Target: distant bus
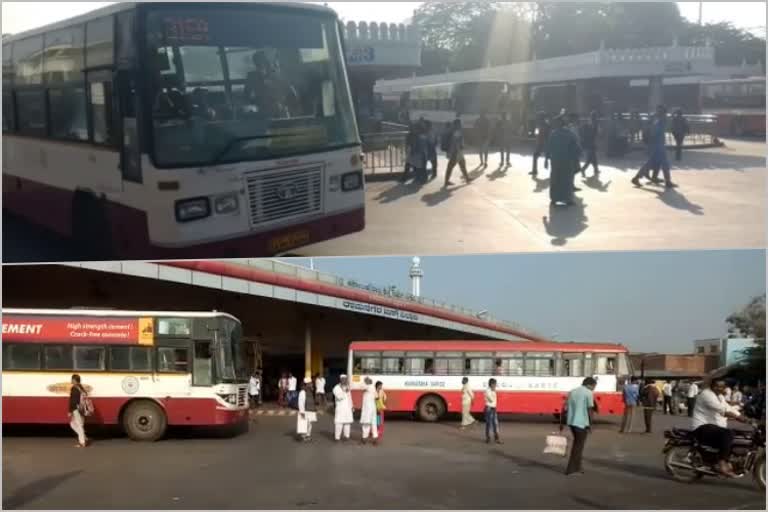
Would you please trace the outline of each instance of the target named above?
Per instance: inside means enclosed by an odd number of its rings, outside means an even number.
[[[721,136],[765,135],[766,125],[766,80],[764,76],[754,78],[724,80],[705,82],[701,83],[701,110],[703,114],[717,115],[718,120],[718,131]]]
[[[624,410],[621,387],[631,373],[627,349],[621,345],[609,344],[480,341],[382,341],[378,342],[354,342],[349,347],[348,367],[355,406],[359,409],[364,377],[383,382],[388,397],[387,410],[394,412],[411,412],[424,421],[438,421],[448,413],[461,412],[461,378],[467,377],[475,394],[471,412],[480,413],[484,410],[484,392],[491,377],[498,380],[498,409],[499,413],[560,414],[566,394],[580,385],[586,376],[594,376],[598,382],[595,394],[601,415],[622,415]]]
[[[247,426],[247,378],[241,342],[242,330],[240,322],[230,315],[216,312],[169,312],[93,310],[2,309],[2,389],[3,424],[67,424],[67,408],[71,375],[77,373],[94,402],[95,414],[86,419],[86,424],[119,425],[131,439],[138,441],[154,441],[163,437],[168,426],[229,427]]]
[[[3,207],[8,211],[74,240],[73,244],[93,259],[151,259],[187,257],[269,256],[364,229],[364,189],[360,141],[344,59],[337,15],[326,7],[296,3],[145,3],[118,3],[72,19],[2,39]]]

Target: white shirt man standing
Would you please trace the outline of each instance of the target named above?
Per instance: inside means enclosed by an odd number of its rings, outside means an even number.
[[[696,399],[699,393],[699,388],[696,382],[691,382],[688,389],[687,394],[687,408],[688,416],[693,417],[694,408],[695,408]]]
[[[318,375],[315,381],[315,392],[318,406],[323,407],[325,406],[326,390],[326,379],[322,375]]]
[[[258,373],[254,372],[249,380],[248,391],[251,403],[251,408],[255,407],[261,403],[260,397],[261,393],[261,379]]]
[[[368,437],[372,434],[374,445],[378,444],[378,432],[376,402],[376,391],[372,381],[369,377],[365,377],[365,388],[363,394],[360,421],[362,428],[362,444],[366,444]]]
[[[297,395],[297,385],[298,385],[296,377],[291,373],[288,379],[288,400],[290,405],[293,400]]]
[[[664,414],[670,414],[675,415],[672,403],[673,389],[673,385],[669,382],[665,382],[662,388],[663,400],[663,408]]]
[[[353,422],[353,405],[352,398],[346,375],[341,375],[339,384],[334,387],[332,392],[334,399],[335,406],[334,415],[334,424],[335,428],[334,437],[335,441],[339,442],[343,436],[344,440],[349,440],[351,433],[351,425]]]

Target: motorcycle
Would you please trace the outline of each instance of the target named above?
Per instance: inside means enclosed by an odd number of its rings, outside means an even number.
[[[693,431],[685,429],[672,429],[665,432],[666,444],[663,452],[665,456],[665,469],[675,480],[686,483],[691,483],[699,480],[705,476],[721,476],[717,469],[717,449],[699,443],[695,437]],[[765,449],[766,429],[764,422],[759,425],[753,426],[753,431],[731,430],[734,437],[731,455],[729,460],[737,476],[742,477],[751,474],[760,490],[765,492],[766,484],[766,458]]]

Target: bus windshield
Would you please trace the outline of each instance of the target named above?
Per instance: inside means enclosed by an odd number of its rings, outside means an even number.
[[[178,7],[168,6],[150,10],[147,21],[147,64],[155,162],[162,167],[193,166],[287,157],[357,144],[358,138],[351,98],[346,77],[337,22],[329,15],[259,6],[231,7],[202,6]]]
[[[231,319],[225,318],[223,321],[223,327],[219,347],[216,353],[217,360],[216,365],[219,370],[221,381],[229,383],[238,381],[243,383],[247,378],[247,370],[242,343],[242,327],[240,323]]]

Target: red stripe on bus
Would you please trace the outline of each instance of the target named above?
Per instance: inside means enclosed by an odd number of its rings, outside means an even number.
[[[465,352],[469,351],[510,352],[531,350],[553,352],[595,352],[626,353],[628,349],[618,344],[596,343],[513,342],[448,340],[444,341],[423,341],[419,340],[405,341],[388,341],[354,342],[350,344],[350,350],[355,351],[432,351]]]

